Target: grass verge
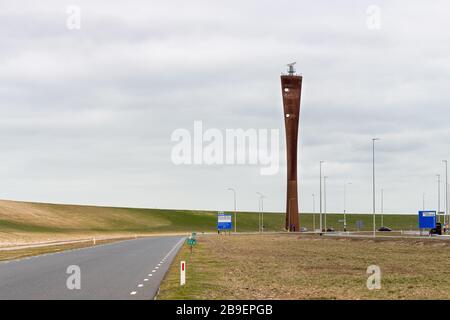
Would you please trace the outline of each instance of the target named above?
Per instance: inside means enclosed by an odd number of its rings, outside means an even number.
[[[450,299],[450,246],[449,242],[430,241],[414,239],[384,240],[360,239],[329,239],[317,236],[279,235],[241,235],[239,236],[201,236],[191,255],[187,246],[183,247],[172,265],[161,286],[158,299],[290,299]],[[380,290],[368,290],[366,284],[369,276],[366,272],[369,265],[379,265],[382,274]],[[179,287],[179,265],[181,260],[186,260],[187,272],[186,286]]]

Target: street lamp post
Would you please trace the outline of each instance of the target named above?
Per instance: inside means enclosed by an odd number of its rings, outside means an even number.
[[[326,182],[328,178],[328,176],[325,176],[323,177],[324,181],[324,222],[325,232],[327,232],[327,210],[326,206],[327,202],[326,193]]]
[[[448,216],[449,212],[448,203],[448,160],[443,160],[443,164],[444,162],[446,167],[445,174],[446,174],[445,183],[445,209],[444,220],[444,224],[448,223]]]
[[[237,207],[236,194],[236,190],[233,188],[228,188],[228,190],[233,192],[234,196],[234,231],[236,234],[237,230]]]
[[[316,214],[315,209],[315,195],[313,192],[312,197],[313,212],[312,216],[313,214],[313,231],[315,231],[315,212]]]
[[[440,198],[441,194],[440,188],[441,184],[440,178],[441,178],[440,174],[437,174],[437,181],[438,185],[437,190],[438,197],[437,195],[438,206],[437,204],[438,212],[438,221],[441,222],[440,212],[441,210],[440,206],[441,202]]]
[[[263,200],[264,202],[264,197],[261,197],[261,232],[264,232],[264,204]]]
[[[261,234],[262,227],[261,218],[262,214],[261,205],[261,199],[260,197],[258,198],[259,204],[259,231]]]
[[[426,208],[425,203],[426,194],[427,193],[423,192],[423,200],[422,198],[423,202],[422,200],[423,203],[422,208],[423,206],[423,211],[425,211],[425,206]]]
[[[347,228],[346,211],[346,187],[347,185],[351,185],[353,183],[349,182],[348,183],[344,183],[344,230],[345,232]]]
[[[319,216],[320,224],[320,231],[321,233],[323,229],[322,216],[322,165],[324,162],[322,159],[320,162],[320,206],[319,204],[320,210]]]
[[[377,141],[380,139],[378,138],[374,138],[372,139],[373,145],[373,187],[373,235],[375,238],[376,234],[376,205],[375,186],[376,188],[375,179],[375,141]]]
[[[260,232],[263,232],[264,230],[264,213],[263,200],[265,197],[262,193],[258,192],[257,193],[258,197],[259,195],[260,211]]]
[[[262,229],[261,224],[262,226],[261,219],[262,214],[261,211],[262,213],[261,208],[261,198],[258,198],[259,204],[259,231],[260,233]]]
[[[384,224],[384,188],[381,188],[381,225],[383,228]]]
[[[258,197],[258,232],[261,232],[261,200],[259,196]]]

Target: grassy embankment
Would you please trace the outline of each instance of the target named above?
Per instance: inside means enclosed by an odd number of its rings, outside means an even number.
[[[50,204],[6,201],[0,200],[0,245],[6,243],[18,243],[40,241],[108,235],[127,236],[134,235],[182,232],[215,232],[217,217],[217,212],[209,211],[142,209]],[[416,215],[384,215],[384,224],[395,229],[416,229],[417,219]],[[258,213],[244,212],[238,214],[238,232],[258,231]],[[284,215],[279,213],[264,213],[265,231],[283,231]],[[364,224],[363,230],[372,230],[372,215],[347,214],[349,230],[355,230],[355,224],[357,220],[362,220]],[[342,214],[327,214],[328,226],[332,226],[337,230],[342,228],[342,224],[337,221],[343,218]],[[313,225],[313,216],[309,214],[300,214],[301,225],[311,230]],[[319,218],[316,214],[316,228],[319,224]],[[378,225],[381,217],[377,217]]]
[[[10,246],[30,243],[79,239],[98,237],[131,237],[145,235],[170,233],[207,232],[215,232],[217,217],[217,212],[209,211],[144,209],[52,204],[9,201],[0,200],[0,247]],[[89,243],[25,249],[0,253],[0,260],[62,250],[89,245]],[[411,229],[416,227],[416,216],[385,215],[385,224],[396,229]],[[238,232],[258,231],[258,213],[243,212],[238,214]],[[265,231],[283,231],[284,215],[279,213],[264,213]],[[371,215],[347,214],[349,228],[354,230],[356,221],[361,219],[364,223],[364,230],[371,230]],[[300,214],[301,225],[311,230],[313,225],[313,216],[309,214]],[[327,214],[328,225],[339,229],[343,225],[337,222],[343,215]],[[318,215],[316,215],[316,228],[319,222]]]

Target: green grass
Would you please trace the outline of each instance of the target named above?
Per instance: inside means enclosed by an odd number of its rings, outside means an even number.
[[[383,225],[396,230],[417,230],[418,226],[418,220],[417,215],[383,214]],[[347,214],[346,216],[347,222],[347,230],[352,231],[357,231],[356,222],[359,220],[363,222],[363,227],[360,231],[371,231],[373,228],[373,215],[369,214]],[[343,230],[343,223],[338,221],[343,219],[344,215],[342,214],[327,214],[327,226],[332,227],[336,230]],[[313,214],[300,214],[300,225],[306,227],[310,230],[313,228]],[[381,227],[381,215],[376,215],[376,227]],[[315,226],[319,229],[319,216],[317,213]]]
[[[217,211],[142,209],[49,204],[5,201],[0,201],[0,235],[19,233],[24,234],[81,234],[136,233],[134,234],[151,233],[190,232],[216,232]],[[417,229],[417,217],[413,215],[384,215],[384,224],[394,229]],[[258,213],[246,212],[238,212],[237,229],[241,232],[258,231]],[[265,231],[282,231],[284,227],[284,214],[278,213],[264,213],[264,219]],[[372,230],[372,215],[356,214],[347,214],[348,230],[356,230],[355,224],[357,220],[362,220],[364,224],[363,230]],[[337,221],[343,218],[343,214],[327,214],[327,225],[333,227],[337,230],[342,229],[342,224]],[[313,214],[300,214],[300,225],[312,230],[313,225]],[[316,229],[319,225],[319,217],[316,213]],[[380,226],[380,217],[377,215],[377,226]]]

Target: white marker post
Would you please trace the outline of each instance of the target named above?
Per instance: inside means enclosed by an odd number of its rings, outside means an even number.
[[[185,285],[186,281],[186,265],[185,261],[181,261],[180,268],[180,286],[181,286]]]

